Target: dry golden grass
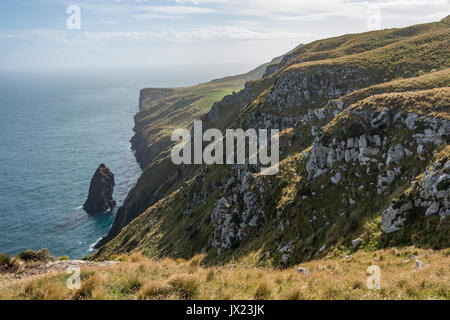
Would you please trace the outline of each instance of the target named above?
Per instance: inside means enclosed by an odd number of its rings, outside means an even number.
[[[347,261],[342,257],[329,258],[300,264],[311,271],[311,275],[299,274],[295,267],[283,270],[246,265],[244,261],[223,266],[207,267],[201,265],[202,256],[196,256],[188,261],[180,259],[174,260],[168,258],[158,261],[150,260],[140,254],[133,254],[128,257],[128,262],[122,262],[115,266],[82,268],[82,284],[80,290],[70,290],[66,288],[67,274],[50,274],[23,280],[0,280],[0,299],[202,299],[279,299],[288,300],[311,299],[450,299],[450,249],[436,251],[410,248],[378,250],[374,252],[358,252]],[[378,265],[381,270],[381,288],[377,290],[369,290],[366,285],[367,277],[366,270],[369,265]],[[423,270],[416,270],[414,259],[409,259],[412,254],[417,255],[426,266]]]

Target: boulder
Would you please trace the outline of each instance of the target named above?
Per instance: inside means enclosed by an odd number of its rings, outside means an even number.
[[[339,184],[340,180],[341,182],[342,176],[340,172],[338,172],[333,176],[331,178],[331,182],[335,184]]]
[[[353,249],[354,247],[355,249],[359,247],[362,243],[362,239],[360,238],[356,238],[358,239],[352,240]]]
[[[89,191],[88,198],[84,204],[83,207],[86,212],[93,215],[102,213],[107,212],[113,209],[116,204],[112,197],[114,189],[115,182],[114,181],[114,174],[102,163],[96,171],[91,181]]]
[[[423,270],[426,266],[427,265],[419,260],[416,260],[416,270]]]
[[[309,270],[305,268],[301,267],[298,267],[297,272],[301,274],[309,275],[311,274]]]
[[[403,146],[400,143],[389,149],[388,152],[387,158],[386,165],[388,165],[401,159],[404,158],[405,154]]]

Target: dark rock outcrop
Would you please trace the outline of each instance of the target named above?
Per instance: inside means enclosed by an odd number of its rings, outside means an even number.
[[[116,201],[114,201],[112,197],[114,189],[115,182],[114,181],[114,174],[102,163],[96,171],[91,181],[88,198],[83,207],[86,212],[90,214],[97,214],[109,211],[116,205]]]

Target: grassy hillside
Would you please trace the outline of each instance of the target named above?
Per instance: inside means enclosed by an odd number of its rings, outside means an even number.
[[[88,266],[81,268],[82,282],[80,290],[69,290],[66,286],[68,275],[61,271],[23,278],[15,281],[6,280],[5,275],[0,275],[0,299],[101,299],[158,299],[199,299],[203,300],[216,299],[278,299],[289,300],[324,299],[450,299],[450,282],[447,276],[450,272],[450,254],[448,250],[435,251],[410,248],[381,250],[371,252],[359,252],[350,257],[338,256],[303,263],[301,267],[307,269],[311,274],[297,272],[297,266],[285,270],[275,269],[269,266],[258,265],[258,252],[244,261],[238,261],[222,266],[207,267],[203,265],[201,255],[194,257],[187,261],[182,259],[175,260],[167,258],[157,261],[151,260],[139,254],[112,257],[120,264],[107,266]],[[369,265],[380,266],[381,274],[380,290],[369,290],[366,284],[368,276],[366,271]],[[424,264],[423,270],[416,269],[416,258]]]
[[[424,36],[445,30],[450,24],[449,18],[442,19],[442,21],[403,28],[388,29],[379,31],[374,31],[358,34],[350,34],[342,36],[320,40],[301,46],[289,53],[279,63],[279,69],[295,64],[306,62],[325,60],[354,55],[386,47],[402,45],[402,41],[414,39],[414,38]]]
[[[226,166],[174,166],[168,157],[168,150],[163,151],[148,166],[117,215],[118,235],[89,257],[94,260],[104,260],[116,255],[140,252],[151,258],[171,257],[188,259],[199,253],[205,254],[204,263],[211,265],[246,259],[258,252],[261,263],[285,267],[331,255],[348,254],[357,250],[381,250],[391,246],[414,246],[422,248],[444,249],[450,246],[449,169],[448,147],[450,127],[449,48],[450,26],[446,19],[440,22],[400,29],[386,30],[323,40],[301,46],[280,60],[278,69],[264,78],[247,83],[244,89],[218,102],[202,118],[207,127],[228,128],[275,128],[280,130],[280,172],[274,177],[260,176],[258,165]],[[351,241],[359,239],[360,243],[355,248]],[[153,111],[147,110],[148,117],[152,117]],[[176,122],[178,112],[172,115]]]

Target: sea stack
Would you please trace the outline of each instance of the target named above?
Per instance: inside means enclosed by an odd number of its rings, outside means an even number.
[[[116,204],[112,197],[114,189],[115,182],[114,181],[114,174],[102,163],[96,171],[91,181],[90,185],[88,198],[83,206],[84,210],[89,214],[93,215],[107,212],[111,210]]]

